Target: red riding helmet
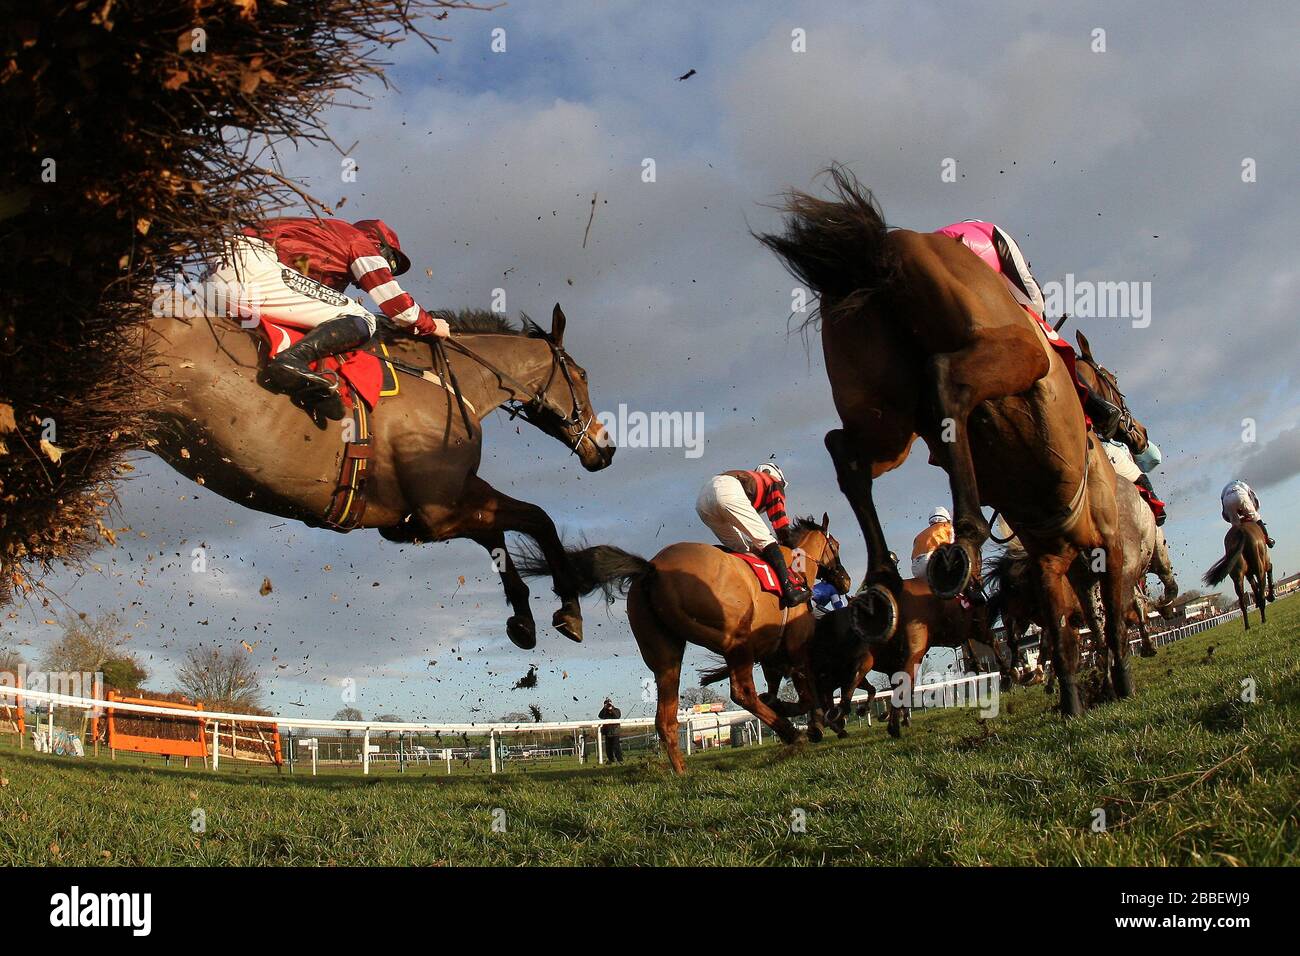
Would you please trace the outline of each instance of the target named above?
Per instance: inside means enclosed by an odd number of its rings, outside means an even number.
[[[375,241],[383,251],[385,247],[390,250],[396,262],[396,267],[392,270],[394,275],[400,275],[408,271],[411,265],[409,258],[401,250],[399,240],[395,232],[385,223],[381,220],[374,219],[358,220],[353,223],[354,227]]]

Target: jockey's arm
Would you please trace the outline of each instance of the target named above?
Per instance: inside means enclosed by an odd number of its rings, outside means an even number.
[[[779,489],[773,489],[770,501],[765,509],[766,514],[778,539],[792,547],[793,543],[790,539],[790,521],[788,517],[784,495]]]
[[[431,335],[444,338],[451,336],[447,321],[431,316],[415,302],[411,295],[403,290],[393,276],[387,260],[371,244],[358,242],[351,251],[350,271],[356,284],[367,292],[386,317],[396,325],[410,329],[419,335]]]

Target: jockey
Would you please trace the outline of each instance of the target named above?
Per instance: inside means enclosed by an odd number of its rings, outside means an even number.
[[[758,553],[772,567],[782,591],[780,602],[782,607],[794,607],[807,601],[811,593],[806,585],[792,581],[777,536],[788,542],[790,522],[786,512],[785,497],[786,480],[779,466],[773,462],[764,462],[751,471],[728,471],[715,476],[702,488],[695,507],[701,520],[717,537],[724,547],[733,551]],[[771,522],[771,532],[758,513],[763,511]]]
[[[1255,492],[1243,480],[1237,479],[1229,483],[1221,493],[1222,517],[1234,527],[1240,528],[1244,522],[1256,522],[1265,535],[1268,547],[1273,548],[1275,544],[1259,514],[1259,501]]]
[[[1102,446],[1113,466],[1118,477],[1131,481],[1137,486],[1140,495],[1152,510],[1157,526],[1162,526],[1166,521],[1165,503],[1156,496],[1151,481],[1128,447],[1124,443],[1111,439],[1102,439]],[[1160,459],[1159,449],[1155,448],[1152,454],[1144,453],[1143,459],[1148,462],[1155,462],[1148,466],[1153,469]],[[1148,452],[1154,447],[1154,443],[1148,441]]]
[[[928,525],[914,540],[911,563],[912,577],[925,581],[927,565],[931,556],[941,545],[955,543],[955,532],[948,509],[943,506],[936,506],[928,518]]]
[[[353,224],[332,219],[282,217],[265,220],[247,228],[227,244],[226,256],[211,278],[227,290],[227,312],[239,318],[258,318],[310,330],[302,339],[266,364],[266,385],[279,393],[295,393],[309,384],[333,390],[333,382],[310,368],[310,363],[363,346],[376,331],[376,318],[370,311],[342,292],[352,282],[367,293],[394,325],[408,328],[416,334],[449,337],[449,324],[426,313],[393,279],[410,269],[410,260],[401,250],[397,235],[381,220],[361,220]]]
[[[1014,300],[1042,322],[1045,315],[1045,300],[1040,287],[1016,242],[996,224],[974,219],[969,219],[941,228],[937,233],[958,239],[1003,277]],[[1112,437],[1122,417],[1122,410],[1079,381],[1075,375],[1085,413],[1093,422],[1094,432],[1105,438]]]
[[[819,618],[827,613],[848,607],[848,596],[837,589],[834,584],[824,581],[818,581],[812,588],[812,608],[814,617]]]

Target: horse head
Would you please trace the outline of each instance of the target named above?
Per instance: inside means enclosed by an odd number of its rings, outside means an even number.
[[[1122,414],[1118,429],[1118,437],[1135,455],[1140,454],[1147,448],[1148,440],[1146,427],[1133,416],[1119,387],[1114,373],[1100,364],[1093,356],[1088,340],[1082,331],[1076,331],[1076,337],[1080,350],[1079,361],[1076,366],[1080,377],[1086,385],[1101,395],[1103,399],[1120,408]]]
[[[792,539],[796,550],[801,552],[817,564],[817,579],[830,583],[844,594],[851,588],[851,578],[841,562],[839,541],[828,532],[829,520],[828,514],[824,513],[820,525],[811,517],[797,518],[792,526]]]
[[[565,349],[563,340],[567,320],[558,302],[553,310],[551,331],[546,332],[530,320],[525,320],[529,337],[547,342],[550,347],[552,360],[549,373],[531,401],[521,403],[520,413],[529,423],[566,444],[578,456],[586,471],[598,471],[611,464],[616,448],[612,437],[597,418],[588,391],[588,373]]]

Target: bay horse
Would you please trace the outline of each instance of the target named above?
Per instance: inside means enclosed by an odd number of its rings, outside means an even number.
[[[482,420],[497,407],[510,406],[538,428],[565,444],[589,472],[609,466],[614,453],[613,443],[593,414],[585,370],[564,349],[566,317],[557,303],[548,333],[525,317],[522,326],[489,312],[439,313],[454,329],[444,353],[465,404],[464,413],[447,382],[401,374],[397,394],[382,398],[373,414],[364,511],[360,527],[377,529],[386,540],[409,543],[468,538],[489,550],[512,611],[506,633],[519,648],[531,649],[537,641],[527,588],[506,551],[505,532],[517,532],[535,539],[546,558],[561,605],[552,618],[553,626],[574,642],[583,639],[579,594],[552,519],[539,506],[503,494],[477,475],[482,451]],[[354,421],[316,421],[284,396],[271,393],[256,382],[268,348],[262,334],[231,319],[204,314],[193,300],[178,300],[144,326],[140,347],[147,353],[147,376],[159,398],[149,412],[151,435],[146,446],[184,476],[247,508],[319,526],[338,485],[346,441],[353,436]],[[446,371],[433,360],[430,340],[387,335],[388,355],[417,372]],[[377,351],[379,336],[366,347]]]
[[[752,667],[779,657],[799,692],[799,704],[790,706],[793,713],[809,713],[808,739],[821,740],[823,718],[814,683],[810,654],[815,622],[807,602],[783,611],[778,596],[763,590],[754,571],[733,554],[708,543],[681,542],[669,545],[649,560],[603,544],[568,552],[584,594],[602,588],[608,598],[626,594],[628,619],[644,661],[654,674],[657,691],[656,729],[675,774],[686,772],[678,738],[678,710],[681,666],[687,642],[721,655],[729,672],[731,699],[757,717],[789,745],[801,736],[783,713],[778,713],[771,698],[757,694]],[[827,515],[820,524],[809,518],[799,518],[790,526],[794,549],[782,548],[792,569],[816,566],[817,576],[846,591],[852,582],[840,562],[838,541],[829,534]],[[525,553],[516,559],[524,575],[541,571],[540,563]]]
[[[1244,584],[1248,582],[1259,614],[1261,625],[1266,623],[1265,604],[1275,600],[1272,565],[1265,531],[1255,522],[1249,521],[1230,528],[1224,539],[1225,556],[1218,560],[1203,577],[1203,583],[1208,586],[1216,586],[1226,578],[1231,577],[1241,611],[1244,628],[1249,631],[1249,618]]]
[[[1069,365],[1032,318],[1012,297],[1002,277],[959,241],[943,235],[888,228],[871,192],[838,164],[828,171],[835,197],[824,200],[796,190],[787,194],[785,232],[758,236],[819,299],[820,328],[828,378],[842,426],[824,437],[841,487],[867,539],[868,565],[862,611],[869,638],[886,640],[897,626],[902,580],[892,563],[873,497],[873,480],[902,464],[918,434],[927,443],[931,461],[947,471],[953,496],[956,543],[942,546],[931,558],[926,577],[936,595],[954,597],[978,574],[981,548],[990,531],[980,506],[991,505],[1012,523],[1037,567],[1061,688],[1063,714],[1070,717],[1083,712],[1077,679],[1079,617],[1069,596],[1068,570],[1081,551],[1108,555],[1099,576],[1114,664],[1110,677],[1119,698],[1133,695],[1123,632],[1122,542],[1115,496],[1115,471],[1088,430]]]

